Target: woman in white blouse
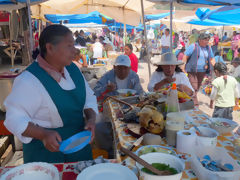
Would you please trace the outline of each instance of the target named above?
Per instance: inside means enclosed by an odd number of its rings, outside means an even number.
[[[150,81],[148,85],[148,89],[150,92],[155,91],[161,90],[162,89],[167,88],[174,82],[176,83],[179,91],[185,92],[189,95],[192,96],[194,91],[190,83],[188,78],[182,71],[178,66],[179,65],[183,64],[183,62],[181,61],[177,61],[176,56],[173,54],[168,52],[160,56],[155,56],[154,61],[154,63],[157,67],[156,71],[152,74]]]
[[[77,133],[87,129],[92,132],[92,140],[94,137],[95,122],[97,111],[96,98],[88,85],[79,69],[72,61],[74,58],[75,52],[74,41],[72,33],[67,27],[60,25],[51,25],[46,28],[42,32],[39,40],[40,54],[37,58],[22,74],[18,76],[14,82],[11,94],[5,99],[6,115],[6,119],[4,123],[7,128],[23,142],[24,162],[48,162],[52,163],[61,162],[74,162],[84,160],[92,159],[92,154],[90,145],[88,145],[80,151],[67,155],[59,151],[59,143]],[[83,114],[85,115],[87,121],[84,121]]]

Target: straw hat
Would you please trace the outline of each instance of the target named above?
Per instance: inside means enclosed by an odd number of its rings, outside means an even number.
[[[173,53],[168,52],[161,55],[155,56],[152,59],[153,64],[156,65],[181,65],[185,63],[181,61],[178,61],[176,57]]]

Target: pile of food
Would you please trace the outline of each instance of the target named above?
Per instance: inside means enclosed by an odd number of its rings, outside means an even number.
[[[152,163],[151,165],[155,168],[161,171],[163,171],[162,175],[173,175],[178,173],[178,171],[174,168],[173,168],[168,165],[161,163]],[[146,168],[142,168],[141,170],[146,173],[154,175],[157,175],[151,171],[150,170]]]
[[[140,125],[146,129],[150,132],[156,134],[158,134],[162,132],[164,128],[165,123],[163,115],[157,109],[157,108],[151,105],[145,105],[138,114],[139,116]]]

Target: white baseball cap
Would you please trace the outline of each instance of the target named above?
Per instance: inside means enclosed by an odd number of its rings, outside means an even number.
[[[114,65],[117,66],[124,66],[131,67],[131,63],[130,58],[126,55],[119,55],[116,59]]]

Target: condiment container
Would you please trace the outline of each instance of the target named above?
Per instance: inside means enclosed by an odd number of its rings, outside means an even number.
[[[183,130],[184,128],[184,124],[185,123],[176,121],[168,120],[170,121],[166,121],[166,138],[168,145],[175,146],[176,146],[177,133],[179,130]]]

